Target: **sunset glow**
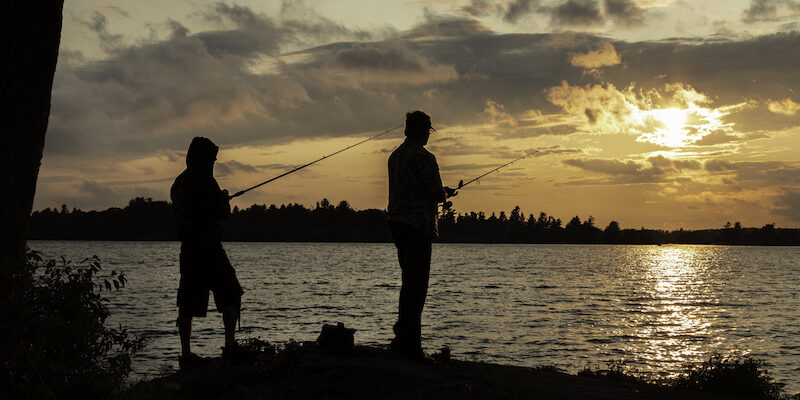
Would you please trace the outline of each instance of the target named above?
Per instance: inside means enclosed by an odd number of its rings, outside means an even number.
[[[652,132],[644,133],[638,137],[637,141],[648,142],[666,147],[677,148],[684,147],[700,140],[706,136],[725,127],[721,119],[725,114],[720,111],[694,105],[690,108],[682,109],[674,108],[640,111],[641,119],[644,125],[649,125],[655,128]],[[656,122],[652,125],[649,120]]]
[[[679,2],[632,1],[624,8],[609,7],[602,1],[574,2],[589,8],[574,10],[555,0],[540,7],[513,7],[512,1],[450,1],[431,4],[337,1],[156,3],[151,0],[112,5],[93,0],[67,2],[60,57],[54,83],[51,118],[34,208],[67,206],[88,209],[121,206],[136,195],[166,200],[170,183],[183,167],[186,147],[193,136],[207,136],[221,146],[216,175],[223,187],[237,191],[401,123],[405,112],[421,108],[431,114],[437,131],[427,146],[436,155],[443,179],[451,186],[534,150],[539,153],[465,190],[454,203],[456,211],[508,212],[518,204],[525,214],[543,212],[562,218],[593,216],[601,227],[616,219],[623,227],[684,228],[722,227],[728,220],[759,227],[771,222],[788,228],[800,223],[800,164],[795,156],[800,143],[800,101],[796,70],[800,36],[792,27],[790,9],[780,6],[767,13],[747,0],[693,2],[691,12]],[[298,203],[311,205],[325,197],[333,201],[347,200],[356,208],[386,208],[386,157],[404,138],[399,131],[236,199],[235,205]]]

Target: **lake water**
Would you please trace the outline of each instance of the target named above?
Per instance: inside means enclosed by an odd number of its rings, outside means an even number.
[[[770,362],[772,375],[787,385],[788,393],[800,392],[800,247],[549,245],[434,244],[429,295],[423,317],[423,347],[432,352],[448,344],[457,358],[525,366],[554,365],[574,373],[587,366],[604,367],[609,360],[624,361],[626,366],[657,376],[672,376],[686,364],[706,360],[711,352],[749,354]],[[391,340],[401,279],[393,244],[311,243],[223,243],[245,290],[240,337],[260,337],[271,342],[315,340],[323,323],[341,322],[356,329],[357,344],[385,345]],[[153,376],[162,364],[178,365],[179,341],[175,324],[179,242],[30,241],[29,246],[49,257],[63,256],[75,260],[98,254],[105,272],[123,271],[130,282],[125,288],[110,295],[111,323],[122,325],[152,341],[134,365],[135,376]],[[220,315],[212,311],[206,319],[195,319],[193,350],[204,356],[219,356],[224,337]]]

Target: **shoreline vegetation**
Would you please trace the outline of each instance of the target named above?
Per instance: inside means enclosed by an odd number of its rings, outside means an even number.
[[[653,399],[798,399],[800,395],[790,397],[770,378],[763,362],[745,356],[729,358],[714,356],[700,366],[689,367],[677,378],[654,382],[625,371],[611,364],[608,369],[586,369],[573,375],[552,366],[531,368],[458,360],[452,358],[448,347],[433,355],[434,365],[421,365],[398,357],[387,350],[363,346],[337,351],[322,350],[316,342],[290,342],[277,349],[265,342],[255,339],[245,345],[255,346],[261,353],[252,361],[233,363],[215,357],[202,367],[184,372],[163,368],[162,377],[135,384],[123,394],[122,399],[239,399],[243,398],[300,399],[340,398],[355,399],[456,399]]]
[[[486,215],[481,212],[456,213],[453,209],[440,213],[438,242],[443,243],[649,244],[793,245],[800,245],[800,228],[778,228],[773,224],[767,224],[759,228],[742,226],[739,222],[728,222],[719,229],[684,230],[626,229],[613,220],[604,228],[596,226],[593,216],[582,220],[578,215],[565,222],[543,212],[525,214],[518,206],[508,213]],[[224,222],[223,241],[285,242],[391,242],[386,211],[374,209],[354,210],[346,200],[334,205],[324,198],[311,209],[299,204],[273,205],[253,205],[245,209],[234,207],[231,217]],[[28,226],[27,238],[33,240],[178,240],[169,202],[137,197],[123,208],[114,207],[101,211],[84,211],[63,205],[58,209],[46,209],[32,212]]]

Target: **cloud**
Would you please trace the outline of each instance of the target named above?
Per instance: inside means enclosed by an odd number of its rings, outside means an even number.
[[[226,162],[219,162],[215,163],[215,172],[220,176],[225,176],[233,174],[238,171],[248,173],[256,173],[260,172],[260,167],[255,166],[248,164],[242,163],[235,160],[231,160]]]
[[[54,182],[55,181],[38,183],[36,199],[37,210],[46,207],[57,207],[62,204],[66,204],[70,208],[76,208],[84,210],[94,209],[98,210],[107,208],[124,206],[131,199],[135,197],[151,197],[163,199],[168,198],[168,186],[159,188],[149,186],[145,187],[126,184],[118,186],[99,182],[92,179],[84,180],[74,179],[70,181]]]
[[[119,199],[119,195],[108,186],[100,184],[94,181],[83,181],[78,187],[79,191],[86,193],[90,199],[88,201],[93,203],[102,204],[111,204]]]
[[[590,159],[584,158],[563,160],[562,162],[566,165],[578,168],[586,171],[598,173],[609,176],[611,179],[603,181],[591,180],[584,180],[572,182],[574,184],[621,184],[644,183],[658,183],[671,182],[675,180],[684,180],[688,179],[680,176],[684,171],[693,171],[702,170],[703,164],[695,160],[670,159],[661,155],[648,158],[645,162],[630,160],[604,159]]]
[[[494,12],[498,9],[498,4],[491,0],[471,0],[469,4],[462,7],[462,11],[463,11],[472,16],[477,17],[481,17],[486,16]]]
[[[411,29],[407,31],[398,33],[403,39],[435,39],[460,38],[491,33],[491,30],[482,22],[478,19],[472,18],[463,18],[455,16],[445,15],[440,15],[427,13],[424,21]]]
[[[796,15],[800,10],[800,1],[794,0],[751,0],[750,6],[743,12],[742,20],[746,23],[752,23],[766,21],[773,21]],[[781,15],[779,11],[782,11],[787,8],[791,13]]]
[[[512,116],[504,111],[504,106],[488,99],[484,112],[490,119],[492,125],[502,127],[514,127],[519,126],[518,121]]]
[[[726,116],[743,107],[746,103],[716,108],[708,106],[713,102],[709,96],[683,84],[667,84],[662,87],[645,90],[632,85],[620,91],[612,84],[572,86],[563,81],[560,86],[553,87],[547,90],[548,100],[559,107],[574,120],[578,118],[584,119],[586,124],[578,130],[585,132],[604,133],[625,133],[638,135],[637,141],[650,143],[666,147],[678,148],[693,144],[698,145],[707,145],[718,144],[737,139],[742,135],[732,133],[735,123],[723,121]],[[703,141],[709,135],[713,137]]]
[[[691,144],[698,146],[712,146],[740,141],[742,140],[742,137],[730,133],[723,130],[718,130],[710,133],[702,137],[701,139],[694,142]]]
[[[671,98],[679,92],[702,94],[722,105],[745,101],[744,93],[763,104],[766,99],[784,98],[795,80],[792,66],[800,62],[800,35],[793,33],[758,37],[741,42],[609,42],[606,38],[580,33],[540,34],[497,34],[475,18],[427,14],[421,23],[402,33],[383,30],[368,33],[336,25],[310,12],[303,20],[291,8],[278,18],[256,13],[246,7],[219,4],[205,11],[206,19],[220,25],[219,29],[193,33],[177,21],[168,23],[169,37],[133,43],[123,38],[109,48],[106,59],[84,59],[75,53],[62,52],[54,84],[51,117],[45,151],[48,157],[78,157],[129,159],[159,151],[184,150],[192,136],[208,136],[227,148],[255,144],[266,145],[306,138],[337,137],[381,130],[398,124],[407,110],[421,107],[433,113],[438,127],[481,125],[488,120],[503,127],[494,133],[503,138],[560,135],[591,131],[641,134],[643,128],[657,128],[655,122],[631,124],[627,119],[634,111],[688,102]],[[724,118],[746,135],[794,123],[785,117],[768,113],[764,104],[763,114],[745,115],[748,110],[736,110]],[[584,74],[582,68],[615,63],[614,55],[625,62],[625,68],[604,68],[602,77]],[[733,141],[736,135],[725,130],[702,141]],[[752,83],[752,71],[768,64],[761,82]],[[667,89],[665,82],[686,82],[681,90]],[[325,31],[330,33],[330,42],[304,47],[322,40]],[[525,117],[531,109],[541,112],[540,118]],[[109,32],[107,21],[97,25]]]
[[[328,60],[322,65],[317,66],[311,65],[302,72],[306,74],[314,74],[316,79],[322,78],[332,85],[356,86],[380,84],[420,85],[451,81],[458,79],[458,72],[450,65],[431,65],[423,55],[401,44],[379,43],[342,43],[313,51],[313,58]]]
[[[473,17],[484,17],[490,15],[496,15],[508,23],[515,24],[527,17],[539,15],[549,18],[554,27],[559,28],[566,26],[593,26],[605,24],[606,19],[612,20],[618,27],[633,27],[640,26],[645,22],[646,11],[631,0],[605,0],[604,7],[600,6],[600,0],[561,0],[545,2],[541,0],[471,0],[468,5],[461,7],[461,11]]]
[[[792,99],[787,97],[783,100],[777,101],[768,100],[768,108],[772,113],[787,115],[791,116],[797,114],[800,110],[800,104],[796,103]]]
[[[539,1],[535,0],[514,0],[509,2],[503,11],[503,18],[506,22],[515,23],[522,17],[535,11],[539,4]]]
[[[100,12],[96,11],[91,14],[91,21],[79,21],[88,27],[90,31],[97,35],[101,48],[106,49],[114,48],[120,45],[122,39],[122,35],[116,34],[111,34],[107,29],[108,21],[107,16]]]
[[[625,93],[619,90],[612,84],[572,86],[565,81],[561,85],[547,89],[548,101],[560,107],[568,114],[585,116],[587,122],[591,125],[599,125],[613,129],[618,130],[625,124],[629,117],[637,108],[629,101]]]
[[[646,12],[631,0],[606,0],[605,13],[610,16],[619,24],[625,26],[641,26],[644,22]]]
[[[734,170],[734,164],[724,160],[719,160],[715,159],[713,160],[708,160],[704,162],[704,167],[707,171],[714,172],[726,172]]]
[[[611,43],[607,42],[595,49],[582,53],[569,53],[569,57],[570,63],[574,66],[592,70],[598,68],[616,65],[620,64],[621,60],[618,54]]]
[[[567,25],[571,26],[578,25],[588,26],[593,25],[598,25],[603,23],[603,17],[597,0],[568,0],[552,9],[551,17],[555,25]]]
[[[792,221],[800,222],[800,190],[796,189],[786,189],[783,193],[774,199],[774,207],[772,210],[772,214],[783,216],[788,218]]]
[[[562,162],[566,165],[574,167],[587,171],[598,173],[612,177],[612,180],[601,181],[590,179],[572,182],[572,184],[610,184],[649,183],[664,181],[664,172],[661,168],[649,167],[643,164],[630,160],[626,161],[598,159],[567,159]]]
[[[706,160],[703,164],[703,169],[708,172],[714,175],[727,176],[732,182],[752,189],[772,187],[780,186],[785,187],[800,187],[800,165],[794,162],[776,161],[763,161],[759,162],[751,161],[732,161],[717,159]]]

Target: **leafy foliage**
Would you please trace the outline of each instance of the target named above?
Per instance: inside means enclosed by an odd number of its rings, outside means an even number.
[[[608,361],[608,369],[592,368],[586,367],[576,375],[583,377],[607,379],[630,382],[676,389],[728,395],[734,398],[746,398],[772,400],[786,399],[783,389],[783,384],[775,382],[769,374],[768,365],[765,361],[744,355],[735,355],[724,356],[715,352],[707,360],[700,364],[691,364],[686,366],[684,371],[678,377],[658,380],[652,380],[647,378],[639,371],[625,367],[625,360],[616,360]],[[791,398],[799,398],[800,394]]]
[[[0,357],[4,366],[0,371],[0,398],[73,399],[93,399],[108,398],[121,389],[130,370],[131,359],[145,344],[143,339],[135,337],[122,327],[110,328],[104,325],[109,313],[103,291],[122,288],[126,282],[124,275],[115,272],[102,277],[100,262],[96,256],[75,265],[66,259],[43,261],[38,253],[30,253],[27,262],[4,261],[0,268],[0,339]]]
[[[676,379],[673,385],[679,388],[699,390],[764,399],[782,399],[782,385],[773,381],[768,372],[768,366],[765,361],[746,356],[723,356],[719,354],[713,354],[708,360],[699,365],[689,367],[686,373]]]

